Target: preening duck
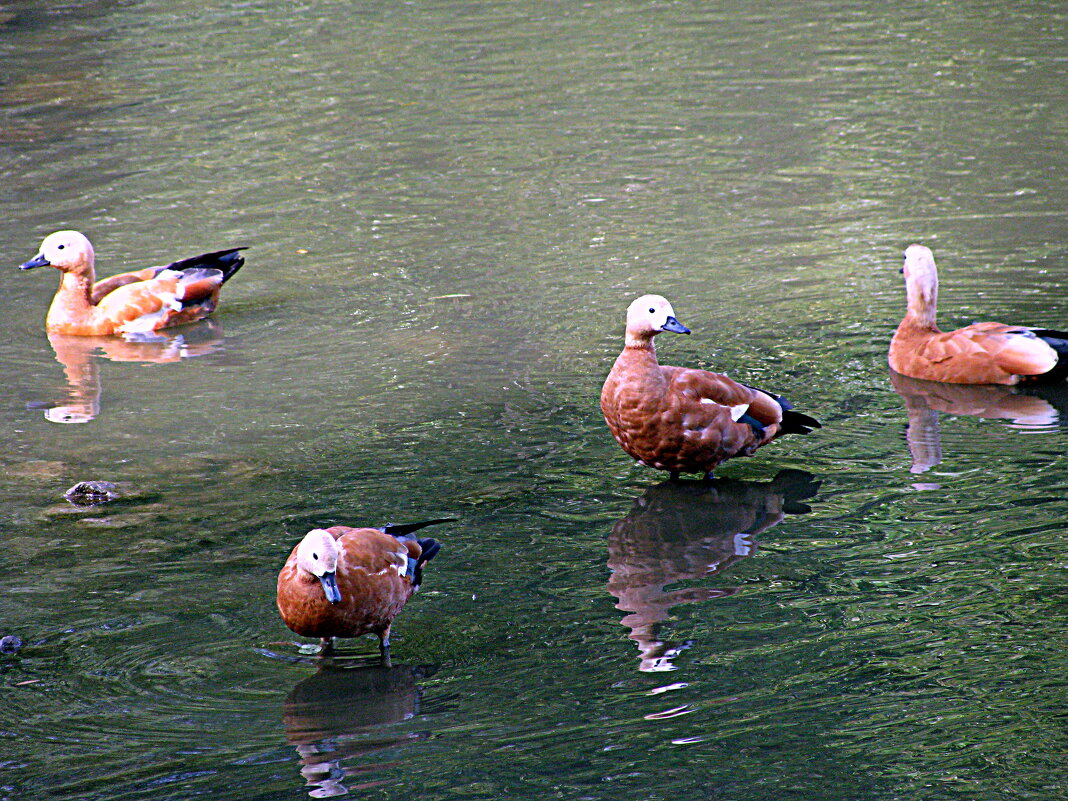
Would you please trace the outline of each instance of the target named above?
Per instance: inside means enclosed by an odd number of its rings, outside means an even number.
[[[131,336],[148,334],[156,330],[199,320],[209,315],[216,307],[221,286],[245,263],[239,248],[208,253],[178,261],[162,267],[151,267],[116,275],[100,281],[95,281],[95,254],[89,239],[77,231],[58,231],[43,239],[38,255],[20,266],[24,270],[45,266],[56,267],[62,273],[60,285],[47,314],[46,327],[49,333],[86,336],[121,334]]]
[[[624,451],[644,465],[671,472],[673,478],[684,472],[700,472],[712,479],[712,470],[727,458],[752,455],[761,446],[786,433],[807,433],[821,425],[816,419],[794,410],[784,398],[737,382],[723,375],[703,370],[659,365],[653,340],[662,331],[689,334],[690,330],[677,321],[670,303],[658,295],[644,295],[631,303],[627,313],[625,346],[602,387],[601,408],[609,428]]]
[[[339,526],[310,530],[294,548],[278,576],[277,605],[285,625],[301,636],[321,638],[324,651],[330,648],[334,637],[350,638],[372,633],[378,636],[383,657],[388,658],[391,624],[421,583],[423,566],[438,553],[440,545],[435,539],[414,537],[413,532],[430,525],[447,522],[452,519],[440,519],[419,523],[369,528]]]
[[[906,249],[902,271],[905,277],[907,297],[907,313],[892,338],[888,357],[891,368],[898,373],[914,378],[947,383],[1013,385],[1026,380],[1062,381],[1068,373],[1068,333],[1044,329],[989,322],[975,323],[950,332],[942,332],[936,325],[938,275],[931,249],[915,243]]]

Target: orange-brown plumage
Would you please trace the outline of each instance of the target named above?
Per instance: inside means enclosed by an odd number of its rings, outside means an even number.
[[[670,304],[660,296],[650,295],[636,299],[628,310],[625,348],[617,359],[602,388],[601,408],[609,428],[623,450],[644,465],[676,473],[693,471],[708,474],[723,461],[734,456],[750,456],[761,446],[785,433],[804,433],[820,424],[811,417],[793,411],[784,399],[739,383],[723,375],[702,370],[659,365],[652,339],[661,331],[690,332],[675,319]]]
[[[221,285],[243,265],[240,248],[210,253],[173,263],[164,267],[153,267],[112,276],[99,282],[95,281],[95,254],[88,239],[76,231],[60,231],[46,237],[37,256],[22,265],[23,270],[41,266],[54,266],[62,272],[61,283],[46,316],[46,328],[52,334],[98,336],[117,334],[141,334],[202,319],[215,310]]]
[[[908,305],[907,312],[891,341],[888,357],[891,368],[900,374],[914,378],[947,383],[1012,385],[1029,378],[1060,379],[1067,369],[1060,356],[1068,346],[1059,332],[988,322],[977,323],[949,332],[942,332],[936,325],[938,278],[932,252],[924,246],[912,245],[905,252],[903,271],[905,276]]]
[[[435,555],[440,545],[433,539],[416,539],[408,533],[429,523],[380,529],[339,526],[312,530],[294,548],[277,578],[277,606],[286,625],[301,636],[320,637],[327,643],[334,637],[356,637],[370,633],[378,635],[384,654],[388,649],[391,624],[419,584],[423,564]]]

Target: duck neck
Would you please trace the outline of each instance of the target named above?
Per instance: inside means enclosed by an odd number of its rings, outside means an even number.
[[[633,333],[627,330],[625,338],[625,348],[637,351],[646,351],[655,357],[655,346],[652,333]]]
[[[936,278],[934,281],[916,282],[910,282],[907,286],[907,308],[906,321],[911,319],[911,323],[915,326],[937,331],[936,318],[938,283]]]
[[[658,361],[652,336],[634,337],[628,334],[625,346],[617,360],[617,365],[625,365],[632,378],[637,379],[638,374],[642,376],[642,381],[658,383],[662,380],[661,369]]]
[[[80,317],[89,313],[92,309],[91,292],[93,282],[92,276],[80,271],[62,272],[61,283],[50,307],[48,318],[51,322],[53,319],[64,321]]]
[[[941,333],[935,322],[935,316],[933,310],[926,310],[922,313],[916,313],[910,308],[903,319],[898,328],[899,332],[911,330],[916,331]]]

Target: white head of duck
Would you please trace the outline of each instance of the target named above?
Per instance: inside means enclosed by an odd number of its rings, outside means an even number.
[[[52,266],[63,272],[87,273],[93,276],[95,265],[95,253],[90,241],[80,232],[72,230],[64,230],[51,233],[43,240],[38,253],[34,258],[20,265],[21,269],[26,270],[44,266]]]
[[[677,320],[670,302],[661,296],[649,294],[641,296],[633,301],[628,308],[626,327],[626,345],[630,347],[650,347],[654,336],[662,331],[689,334],[690,330]]]

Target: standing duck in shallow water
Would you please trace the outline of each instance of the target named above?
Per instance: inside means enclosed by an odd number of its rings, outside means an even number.
[[[703,472],[711,480],[713,469],[729,457],[751,456],[759,447],[786,433],[807,433],[821,424],[812,417],[792,410],[790,403],[781,397],[736,382],[726,376],[702,370],[659,365],[653,340],[659,332],[691,333],[675,317],[670,302],[655,294],[637,298],[628,308],[625,345],[602,387],[601,408],[611,432],[624,451],[646,466],[669,471],[674,479],[682,472]]]
[[[37,256],[21,265],[22,270],[51,265],[61,271],[61,283],[47,314],[46,327],[50,333],[81,336],[126,335],[144,335],[160,329],[199,320],[209,315],[216,307],[221,286],[245,263],[238,248],[199,255],[161,267],[152,267],[116,275],[98,282],[95,278],[95,253],[89,240],[78,231],[59,231],[45,237]]]
[[[931,249],[914,243],[905,250],[903,272],[905,276],[907,296],[907,313],[893,336],[889,351],[889,365],[895,372],[913,378],[948,383],[1013,385],[1025,380],[1063,380],[1068,373],[1068,333],[992,322],[977,323],[949,332],[941,332],[936,323],[938,280],[937,271]]]
[[[329,650],[335,637],[357,637],[371,632],[379,637],[382,656],[388,660],[391,624],[420,584],[424,564],[434,557],[441,545],[432,538],[417,539],[412,533],[420,528],[449,520],[441,519],[420,523],[370,528],[339,526],[309,531],[293,550],[278,576],[277,605],[285,625],[301,636],[321,638],[324,652]]]

